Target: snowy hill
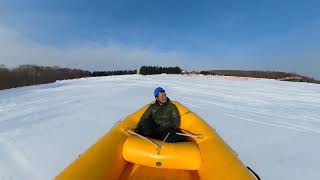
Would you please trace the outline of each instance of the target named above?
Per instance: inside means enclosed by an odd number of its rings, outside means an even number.
[[[157,86],[162,86],[167,90],[167,94],[172,100],[177,100],[205,119],[239,155],[240,159],[247,165],[253,168],[264,180],[288,179],[292,180],[311,179],[320,179],[319,169],[320,165],[320,94],[320,85],[315,84],[284,82],[262,79],[248,79],[205,76],[157,75],[152,76],[126,75],[118,76],[61,81],[52,84],[40,85],[0,91],[0,179],[51,179],[111,128],[118,121],[147,103],[153,101],[153,89]]]

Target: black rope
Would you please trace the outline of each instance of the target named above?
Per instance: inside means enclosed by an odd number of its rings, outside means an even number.
[[[250,167],[246,167],[252,172],[250,173],[254,174],[257,179],[257,180],[261,180],[261,179],[256,172],[254,172]]]

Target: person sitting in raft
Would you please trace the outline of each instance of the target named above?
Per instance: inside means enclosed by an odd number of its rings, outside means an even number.
[[[180,126],[180,114],[177,107],[174,105],[166,95],[166,93],[164,89],[158,86],[154,91],[155,102],[150,105],[144,113],[141,118],[135,130],[135,132],[141,135],[152,138],[163,140],[167,137],[166,142],[177,142],[186,141],[185,137],[175,134],[177,133],[181,133]]]

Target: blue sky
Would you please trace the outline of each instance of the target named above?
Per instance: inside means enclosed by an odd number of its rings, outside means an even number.
[[[163,0],[159,1],[143,0],[94,1],[74,0],[65,1],[59,0],[52,1],[36,0],[23,1],[5,0],[0,2],[0,39],[0,47],[5,54],[0,57],[0,64],[13,65],[30,63],[78,67],[91,70],[102,69],[111,69],[136,68],[141,65],[160,65],[164,66],[177,65],[189,70],[210,69],[276,70],[300,73],[315,77],[320,79],[320,1],[272,0],[213,1]],[[20,58],[17,54],[21,54]]]

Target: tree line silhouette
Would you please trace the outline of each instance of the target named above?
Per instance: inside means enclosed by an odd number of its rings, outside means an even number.
[[[91,74],[92,77],[105,76],[120,75],[136,74],[137,74],[137,70],[117,70],[115,71],[96,71],[92,72],[92,76]]]
[[[91,71],[84,71],[79,69],[75,69],[63,68],[57,66],[51,67],[46,66],[26,65],[22,65],[12,69],[7,69],[4,65],[0,65],[0,89],[5,89],[25,86],[32,85],[50,83],[57,81],[55,80],[76,79],[74,78],[91,77]]]
[[[228,76],[247,77],[257,78],[261,78],[274,79],[286,81],[306,82],[315,83],[320,83],[320,81],[309,77],[300,75],[295,73],[291,73],[275,71],[253,71],[235,70],[211,70],[207,71],[201,71],[198,73],[205,75],[209,75]]]
[[[137,70],[128,70],[106,71],[96,71],[92,72],[79,69],[62,68],[58,66],[54,66],[52,67],[48,66],[26,65],[22,65],[12,69],[5,67],[5,65],[0,65],[0,89],[6,89],[25,86],[40,84],[52,83],[58,80],[74,79],[86,77],[107,76],[117,75],[132,74],[137,74]]]
[[[286,77],[290,77],[299,76],[299,75],[292,73],[283,72],[273,71],[253,71],[235,70],[211,70],[207,71],[200,71],[200,74],[209,75],[229,76],[250,77],[257,78],[278,79]]]
[[[164,73],[169,74],[181,74],[182,71],[180,67],[166,67],[150,66],[142,66],[140,69],[139,74],[145,75],[160,74]]]
[[[109,76],[115,75],[136,74],[138,70],[127,70],[105,71],[96,71],[92,72],[78,69],[63,68],[56,66],[51,67],[47,66],[27,65],[22,65],[12,69],[7,69],[4,65],[0,65],[0,90],[4,89],[40,84],[51,83],[57,80],[61,80],[81,78],[86,77]],[[276,71],[254,71],[232,70],[212,70],[208,71],[193,71],[188,73],[194,73],[208,75],[231,76],[274,79],[289,81],[307,82],[320,84],[320,81],[308,77],[293,73],[282,72]],[[159,74],[163,73],[172,74],[180,74],[182,73],[181,67],[170,67],[148,66],[142,66],[140,69],[139,74],[146,75]],[[188,72],[182,72],[187,74]]]
[[[107,76],[115,75],[136,74],[138,70],[127,70],[105,71],[96,71],[92,72],[78,69],[63,68],[56,66],[51,67],[49,66],[25,65],[21,65],[15,68],[11,69],[7,68],[3,65],[0,65],[0,90],[31,85],[43,84],[48,83],[52,83],[58,80],[74,79],[86,77]]]

